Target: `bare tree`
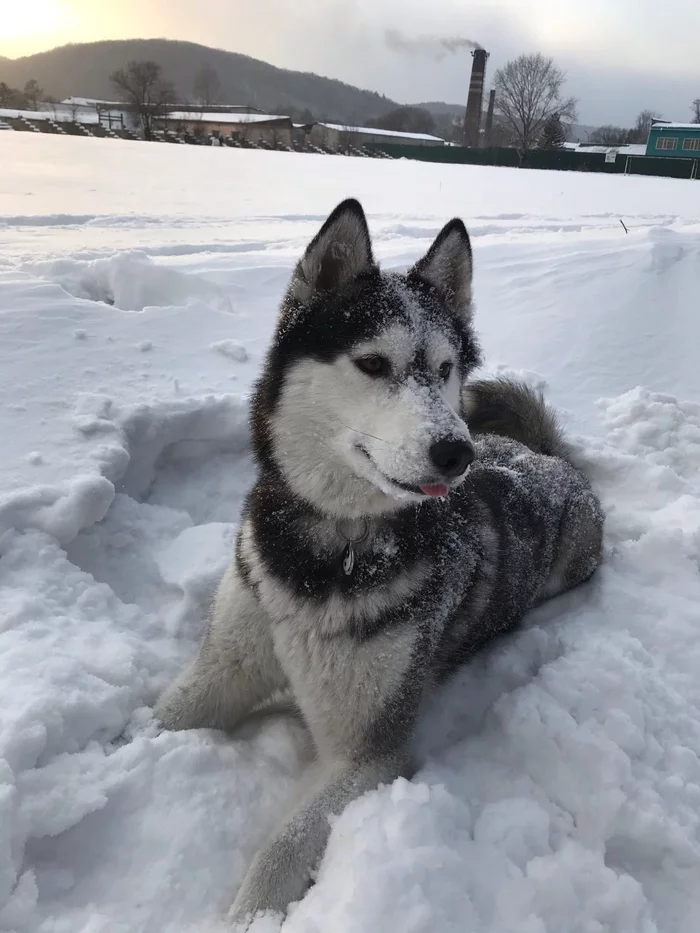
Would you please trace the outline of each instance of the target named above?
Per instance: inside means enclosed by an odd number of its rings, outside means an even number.
[[[16,99],[19,92],[16,88],[11,87],[4,81],[0,83],[0,107],[6,107],[11,106]]]
[[[53,119],[56,120],[58,115],[58,108],[59,102],[57,98],[52,95],[48,94],[43,96],[43,102],[45,107],[51,114]]]
[[[124,95],[125,101],[131,105],[137,117],[145,139],[153,139],[154,121],[166,114],[169,107],[174,103],[175,93],[172,83],[163,79],[160,65],[152,61],[131,61],[126,68],[119,69],[110,76],[111,83]]]
[[[591,133],[588,139],[588,142],[599,145],[612,146],[625,145],[629,140],[631,131],[624,128],[612,125],[606,125],[600,127]]]
[[[31,79],[26,82],[23,93],[27,100],[33,110],[37,110],[39,101],[44,94],[43,90],[35,79]]]
[[[699,124],[700,124],[700,98],[698,98],[693,101],[691,109],[693,113],[693,122]]]
[[[221,91],[221,83],[217,70],[209,64],[204,64],[200,69],[195,78],[193,88],[195,99],[197,103],[204,107],[208,107],[220,101]]]
[[[545,57],[540,53],[529,55],[522,55],[508,63],[496,72],[495,78],[496,98],[496,110],[503,126],[507,128],[511,143],[523,152],[534,147],[537,143],[545,123],[553,114],[558,113],[564,122],[571,123],[576,120],[576,99],[563,97],[562,92],[566,74],[555,66],[553,59]]]
[[[0,83],[0,106],[21,110],[29,109],[29,102],[26,96],[20,89],[11,87],[4,83]]]
[[[647,142],[651,127],[655,120],[660,119],[660,114],[651,110],[642,110],[637,117],[634,126],[630,132],[629,137],[630,142],[639,144]]]

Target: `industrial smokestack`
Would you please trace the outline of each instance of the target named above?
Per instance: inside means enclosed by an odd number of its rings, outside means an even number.
[[[491,144],[493,123],[496,91],[495,89],[491,89],[489,95],[489,101],[486,119],[484,138],[484,146],[489,147]]]
[[[488,54],[484,49],[479,48],[472,52],[473,62],[464,123],[464,146],[479,147],[479,136],[480,130],[486,65]]]

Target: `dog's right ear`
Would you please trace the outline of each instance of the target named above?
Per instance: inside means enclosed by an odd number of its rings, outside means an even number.
[[[334,209],[309,245],[295,269],[289,286],[288,297],[305,304],[317,293],[341,288],[374,266],[370,235],[365,215],[361,205],[356,199],[346,199]]]
[[[473,265],[470,239],[463,221],[458,218],[453,218],[442,229],[424,257],[418,261],[408,273],[409,279],[416,276],[436,288],[449,308],[465,322],[470,322],[472,315],[472,279]]]

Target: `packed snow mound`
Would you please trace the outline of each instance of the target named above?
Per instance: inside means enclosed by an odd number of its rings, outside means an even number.
[[[204,280],[156,265],[148,255],[139,251],[118,253],[115,257],[83,261],[68,259],[24,264],[23,269],[55,282],[75,297],[108,304],[125,311],[141,311],[148,307],[186,306],[200,304],[224,311],[232,311],[230,299],[218,286]]]
[[[252,720],[231,736],[205,731],[158,735],[149,710],[160,690],[197,649],[215,587],[229,561],[253,470],[247,422],[249,400],[292,266],[331,208],[351,192],[363,198],[382,263],[403,268],[418,257],[447,218],[461,213],[473,234],[478,326],[490,371],[514,371],[545,390],[573,434],[577,456],[603,500],[607,515],[605,564],[589,584],[538,609],[521,632],[493,647],[425,702],[415,740],[418,774],[367,794],[338,815],[314,887],[287,915],[256,920],[253,933],[458,933],[695,933],[700,907],[700,377],[693,349],[700,344],[700,193],[688,182],[320,157],[11,134],[0,229],[0,729],[0,930],[16,933],[208,933],[229,929],[221,922],[258,844],[284,813],[311,751],[298,722],[280,715]]]

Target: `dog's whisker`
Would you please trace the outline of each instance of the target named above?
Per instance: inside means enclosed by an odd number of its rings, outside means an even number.
[[[386,444],[390,443],[386,440],[369,433],[353,427],[345,423],[342,419],[338,418],[337,420],[346,427],[350,430],[362,435],[372,438]]]

